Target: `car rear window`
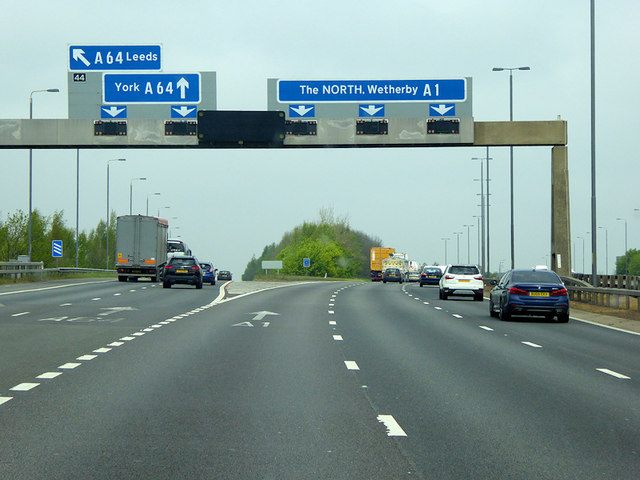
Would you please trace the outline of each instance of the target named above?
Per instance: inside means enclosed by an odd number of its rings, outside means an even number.
[[[200,264],[201,268],[206,269],[207,269],[207,270],[211,268],[211,265],[207,263],[202,263]]]
[[[479,274],[479,269],[475,266],[451,266],[448,273],[460,275],[474,275]]]
[[[441,272],[441,270],[437,268],[425,268],[424,271],[424,273],[431,274],[440,274]]]
[[[191,258],[175,257],[171,259],[170,264],[174,266],[192,266],[196,265],[195,260]]]
[[[546,271],[517,271],[512,273],[512,282],[520,282],[543,283],[562,283],[558,276],[554,272]]]

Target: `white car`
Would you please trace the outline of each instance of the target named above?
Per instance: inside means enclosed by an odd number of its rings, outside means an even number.
[[[451,295],[473,295],[475,301],[483,301],[484,284],[482,275],[479,269],[476,265],[448,265],[439,281],[439,295],[440,299],[445,300]]]

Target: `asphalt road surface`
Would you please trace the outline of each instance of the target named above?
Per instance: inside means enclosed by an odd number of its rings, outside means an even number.
[[[407,285],[339,282],[294,285],[248,294],[232,288],[224,301],[218,285],[200,290],[181,285],[168,290],[147,282],[67,281],[11,287],[0,291],[0,478],[5,479],[443,479],[639,479],[640,471],[640,336],[573,321],[563,325],[524,318],[505,323],[488,316],[488,303],[462,298],[439,301],[436,289]]]

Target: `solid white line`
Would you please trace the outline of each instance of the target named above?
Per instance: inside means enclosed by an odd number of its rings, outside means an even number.
[[[0,405],[1,405],[11,400],[14,397],[0,397]]]
[[[611,370],[603,368],[598,368],[595,370],[597,370],[603,373],[622,379],[629,379],[631,378],[627,376]]]
[[[403,429],[399,425],[392,415],[378,415],[377,417],[378,421],[386,426],[387,430],[387,436],[407,436]]]
[[[76,360],[87,361],[95,359],[98,356],[96,355],[82,355],[84,356],[77,357]]]
[[[22,312],[20,313],[12,314],[12,317],[17,317],[29,314],[31,312]]]
[[[613,330],[630,334],[635,335],[640,335],[640,332],[637,332],[628,330],[621,328],[603,324],[571,316],[571,319],[574,320],[584,323]]]
[[[57,367],[60,369],[74,369],[83,364],[79,363],[67,363]]]
[[[344,338],[340,335],[333,335],[333,339],[336,341],[342,341],[343,339]]]
[[[479,328],[483,329],[487,331],[493,331],[495,330],[487,326],[480,325]]]
[[[36,378],[41,379],[52,379],[60,375],[62,375],[63,372],[46,372],[36,377]]]
[[[28,391],[40,385],[39,383],[21,383],[11,388],[10,390],[15,391]]]
[[[345,364],[348,370],[360,370],[356,362],[354,361],[344,361]]]
[[[534,343],[533,342],[523,341],[521,343],[528,346],[535,348],[542,348],[542,346]]]
[[[61,285],[48,287],[44,287],[32,289],[23,290],[7,292],[0,293],[0,296],[33,292],[43,291],[52,289],[56,289],[69,287],[86,285],[100,283],[105,283],[112,282],[112,280],[107,280],[103,281],[97,281],[85,282],[70,284]]]

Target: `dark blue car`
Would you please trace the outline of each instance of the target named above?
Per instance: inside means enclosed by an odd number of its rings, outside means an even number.
[[[214,286],[216,283],[215,269],[213,268],[212,264],[208,262],[200,263],[200,265],[203,274],[203,283],[209,283]]]
[[[567,290],[562,281],[555,272],[547,270],[512,270],[504,274],[498,283],[494,280],[490,283],[495,286],[490,293],[489,307],[491,316],[498,317],[502,320],[510,320],[512,315],[545,316],[549,321],[556,317],[559,323],[566,323],[569,319],[569,299]]]

